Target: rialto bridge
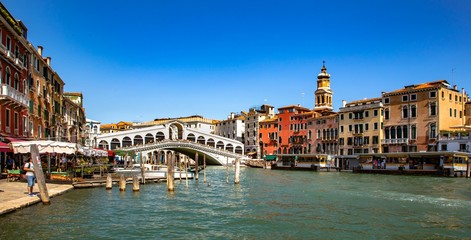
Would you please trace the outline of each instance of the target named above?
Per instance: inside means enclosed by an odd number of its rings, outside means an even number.
[[[166,156],[166,151],[168,150],[180,153],[194,159],[198,152],[199,158],[199,163],[204,158],[208,164],[217,165],[226,165],[226,162],[231,163],[237,158],[242,159],[247,158],[243,154],[243,143],[238,141],[190,128],[185,126],[185,124],[178,121],[173,121],[165,124],[149,127],[107,134],[103,134],[97,137],[97,141],[99,144],[99,148],[106,149],[122,149],[136,152],[140,152],[149,159],[156,160]]]

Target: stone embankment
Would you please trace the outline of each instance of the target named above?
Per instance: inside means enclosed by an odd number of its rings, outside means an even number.
[[[6,214],[41,202],[39,191],[37,184],[35,185],[34,190],[34,196],[29,196],[27,193],[27,183],[20,181],[11,182],[7,182],[6,179],[0,179],[0,215]],[[47,183],[47,187],[50,198],[51,197],[62,194],[74,188],[71,184],[55,184]]]

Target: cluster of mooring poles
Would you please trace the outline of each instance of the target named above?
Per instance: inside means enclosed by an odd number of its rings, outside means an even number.
[[[167,172],[166,176],[167,190],[172,193],[175,189],[175,172],[176,155],[171,152],[167,152]],[[239,185],[240,179],[240,159],[237,158],[235,161],[235,170],[234,183]],[[195,173],[194,177],[198,182],[199,176],[199,155],[197,152],[195,155]],[[119,187],[120,191],[125,191],[126,187],[126,180],[123,174],[121,174],[119,180]],[[145,169],[143,165],[142,156],[142,152],[140,152],[141,158],[140,164],[141,170],[141,176],[142,184],[145,184]],[[184,160],[183,167],[185,170],[186,187],[188,188],[188,174],[189,162]],[[205,184],[207,182],[206,175],[206,155],[203,155],[203,180]],[[133,191],[139,191],[139,183],[138,178],[135,174],[133,177]],[[107,174],[106,189],[111,191],[112,187],[112,179],[111,174]],[[228,165],[229,158],[226,158],[226,183],[229,183],[229,163]],[[182,180],[182,166],[179,166],[179,176],[180,183]]]

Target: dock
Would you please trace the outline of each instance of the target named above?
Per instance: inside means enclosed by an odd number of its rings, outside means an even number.
[[[34,192],[36,195],[32,197],[28,196],[26,189],[27,184],[25,181],[21,181],[7,182],[6,179],[0,179],[0,215],[3,215],[41,202],[39,194],[39,190],[37,185],[34,186]],[[49,196],[52,197],[62,194],[74,188],[71,184],[59,184],[47,183],[46,185],[48,190]]]

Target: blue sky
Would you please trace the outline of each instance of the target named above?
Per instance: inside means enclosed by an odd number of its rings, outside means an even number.
[[[353,1],[291,1],[151,0],[136,1],[124,0],[105,1],[87,0],[76,1],[52,0],[31,1],[25,0],[1,0],[14,17],[23,21],[28,28],[28,39],[34,46],[44,46],[43,56],[51,56],[53,68],[65,82],[65,91],[83,92],[87,117],[105,123],[123,121],[147,121],[157,118],[186,116],[196,114],[215,119],[224,119],[232,112],[239,112],[265,103],[277,107],[297,104],[313,109],[317,77],[324,59],[331,78],[331,86],[334,92],[334,109],[338,109],[342,100],[352,101],[366,98],[379,97],[382,91],[392,91],[407,85],[443,79],[471,92],[471,1],[462,0],[392,1],[361,0]]]

